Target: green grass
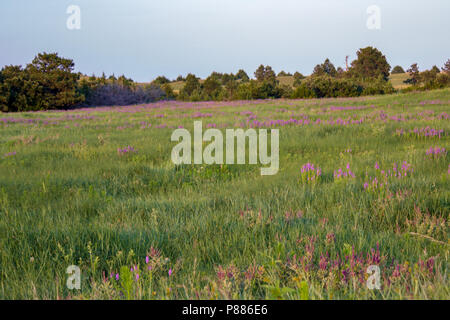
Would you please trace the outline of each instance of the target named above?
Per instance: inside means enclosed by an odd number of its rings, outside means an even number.
[[[403,82],[409,78],[409,74],[407,73],[403,73],[401,74],[391,74],[389,79],[391,82],[394,88],[398,90],[401,89],[403,89],[411,85],[407,84],[406,84]]]
[[[158,108],[142,108],[138,106],[55,112],[0,114],[0,299],[44,299],[67,298],[112,299],[134,298],[153,299],[249,299],[448,299],[450,284],[448,278],[448,217],[450,209],[449,154],[431,160],[425,151],[433,145],[450,149],[448,113],[450,98],[450,89],[426,92],[350,99],[277,100],[254,103],[180,104],[157,104]],[[193,127],[193,120],[203,120],[203,126],[213,122],[219,127],[232,128],[249,117],[244,111],[251,111],[259,121],[308,117],[311,121],[337,119],[365,119],[362,124],[338,125],[288,125],[280,127],[280,172],[274,176],[260,176],[259,165],[189,166],[175,167],[170,160],[172,128],[157,128],[158,125]],[[377,173],[374,167],[376,161],[384,170],[401,161],[410,162],[415,172],[402,179],[390,179],[388,193],[369,193],[362,185]],[[370,290],[365,286],[367,258],[379,243],[380,254],[381,290]],[[300,169],[308,161],[322,168],[322,178],[314,185],[301,182]],[[82,273],[81,291],[66,289],[66,268],[72,264],[80,266]],[[445,130],[441,137],[417,137],[410,134],[398,135],[397,131],[428,127]],[[345,167],[348,162],[357,178],[342,182],[333,179],[333,171]],[[322,271],[320,262],[328,254],[331,260],[341,258],[344,262],[334,269],[330,264]],[[3,124],[1,118],[40,119],[37,124],[18,122]],[[116,150],[131,145],[138,153],[119,156]],[[344,258],[353,254],[363,253],[363,262],[354,264]],[[331,106],[367,106],[358,110],[331,110]],[[127,270],[136,264],[140,277],[138,282]],[[120,281],[109,279],[110,273],[120,273]],[[150,272],[144,258],[148,255],[153,268]],[[149,254],[150,247],[156,248],[160,254]],[[205,116],[200,119],[193,117],[199,111]],[[151,123],[151,127],[142,128],[141,122]],[[15,155],[3,156],[15,151]]]

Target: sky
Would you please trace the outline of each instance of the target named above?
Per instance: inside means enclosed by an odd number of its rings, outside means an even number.
[[[344,67],[347,54],[353,61],[359,48],[374,46],[385,54],[391,66],[400,65],[407,69],[412,63],[418,63],[421,70],[428,69],[435,65],[442,66],[450,57],[450,43],[448,36],[450,29],[450,0],[314,0],[80,0],[0,0],[0,65],[27,65],[38,52],[56,52],[61,56],[75,60],[75,70],[87,74],[125,75],[139,82],[150,81],[160,75],[164,75],[172,79],[190,72],[204,78],[213,71],[229,73],[244,69],[251,77],[259,64],[270,65],[276,71],[311,73],[315,65],[328,58],[337,66]],[[66,11],[71,4],[80,7],[80,29],[68,29],[67,20],[74,17]],[[380,29],[368,28],[367,20],[379,22]],[[366,9],[375,4],[379,9],[380,15]]]

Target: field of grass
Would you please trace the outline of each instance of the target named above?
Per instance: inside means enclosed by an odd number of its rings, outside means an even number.
[[[96,108],[67,111],[0,114],[0,299],[281,299],[448,299],[450,284],[448,277],[449,250],[450,175],[449,154],[434,147],[450,149],[450,89],[425,92],[372,97],[311,100],[276,100],[190,103],[182,102],[161,102],[147,105]],[[260,165],[174,165],[171,161],[171,133],[180,125],[192,131],[194,120],[203,121],[203,128],[275,128],[280,130],[280,171],[275,176],[260,176]],[[68,290],[66,268],[74,264],[81,268],[81,290]],[[380,289],[369,290],[367,268],[373,265],[380,267]],[[307,162],[321,168],[321,172],[307,171]],[[305,179],[307,173],[317,175],[313,181]]]
[[[403,82],[409,78],[409,74],[407,73],[403,73],[401,74],[391,74],[389,79],[391,82],[394,88],[398,90],[401,89],[403,89],[411,85],[407,84],[406,84]]]

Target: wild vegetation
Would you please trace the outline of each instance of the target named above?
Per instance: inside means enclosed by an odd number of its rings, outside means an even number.
[[[448,299],[450,286],[448,274],[450,192],[449,121],[450,88],[429,91],[348,98],[203,102],[163,101],[119,107],[103,107],[0,114],[0,299],[6,299],[408,299]],[[192,129],[193,120],[201,120],[205,128],[280,128],[280,172],[273,176],[260,176],[259,165],[174,165],[170,160],[172,130],[181,127]],[[187,94],[217,94],[213,80],[198,81],[194,76],[188,76],[183,91]],[[267,89],[273,90],[274,74],[270,67],[262,67],[255,80],[249,80],[241,73],[241,85],[259,88],[258,81],[267,82]],[[68,290],[66,268],[74,264],[81,268],[81,290]],[[381,289],[370,290],[366,284],[369,266],[380,267]],[[67,84],[61,92],[71,92],[55,102],[57,107],[78,98],[72,78],[66,78]],[[26,83],[47,81],[31,75],[24,76]],[[330,81],[324,74],[314,81]],[[309,81],[297,76],[301,86]],[[241,89],[224,85],[229,92]],[[344,77],[331,81],[347,81]]]
[[[282,70],[277,76],[272,67],[260,65],[254,74],[254,80],[242,69],[235,74],[214,72],[204,80],[190,73],[186,77],[180,76],[173,82],[164,76],[160,76],[150,83],[137,83],[123,75],[117,78],[113,75],[107,77],[104,73],[100,78],[94,75],[88,76],[74,72],[74,64],[72,60],[59,57],[56,53],[39,53],[32,62],[24,68],[20,66],[5,66],[0,72],[0,111],[11,112],[64,109],[83,106],[117,106],[148,103],[162,100],[201,101],[221,101],[271,99],[284,98],[288,99],[338,97],[354,97],[381,94],[389,94],[399,90],[414,91],[421,91],[448,87],[450,83],[449,69],[450,59],[441,70],[435,66],[430,70],[420,72],[417,64],[413,64],[406,75],[400,66],[394,67],[390,75],[391,68],[385,56],[375,47],[361,48],[357,53],[357,57],[346,70],[337,67],[328,59],[315,67],[312,74],[307,77],[297,71],[293,75]]]

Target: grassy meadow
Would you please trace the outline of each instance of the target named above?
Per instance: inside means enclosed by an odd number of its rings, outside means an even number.
[[[406,88],[410,86],[410,84],[407,84],[403,82],[410,78],[409,74],[407,73],[401,73],[399,74],[391,74],[389,79],[391,82],[394,88],[397,89],[397,90]]]
[[[434,91],[371,97],[306,100],[280,100],[213,102],[168,102],[122,107],[104,107],[58,111],[0,114],[0,299],[446,299],[450,297],[449,264],[450,160],[447,152],[450,148],[450,88]],[[176,143],[169,141],[173,130],[181,126],[192,131],[194,121],[203,121],[203,128],[275,128],[280,130],[280,170],[276,176],[260,176],[260,165],[173,165],[170,152]],[[66,268],[74,264],[81,268],[81,290],[68,290]],[[371,290],[367,286],[367,268],[372,265],[380,266],[380,289]]]

